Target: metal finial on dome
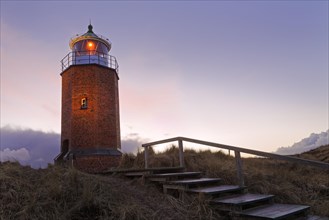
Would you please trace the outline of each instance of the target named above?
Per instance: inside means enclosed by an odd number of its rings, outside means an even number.
[[[86,33],[93,33],[92,28],[93,30],[93,26],[91,24],[91,20],[90,23],[88,26],[88,32]]]

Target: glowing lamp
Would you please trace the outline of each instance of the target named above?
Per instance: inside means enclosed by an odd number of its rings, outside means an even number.
[[[88,42],[88,44],[87,45],[89,50],[92,50],[94,46],[93,42]]]

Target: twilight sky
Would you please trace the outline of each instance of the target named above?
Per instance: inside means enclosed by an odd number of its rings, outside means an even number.
[[[94,32],[108,37],[112,43],[111,55],[116,56],[120,66],[119,73],[120,79],[119,84],[122,139],[137,138],[141,140],[150,141],[177,136],[182,136],[267,151],[274,151],[279,147],[291,145],[314,132],[318,133],[329,130],[328,63],[328,1],[208,1],[204,2],[168,1],[155,2],[145,1],[106,2],[102,1],[1,1],[1,127],[27,128],[40,131],[60,133],[61,117],[61,68],[60,61],[70,50],[68,44],[71,37],[78,33],[86,33],[90,18],[94,27]]]

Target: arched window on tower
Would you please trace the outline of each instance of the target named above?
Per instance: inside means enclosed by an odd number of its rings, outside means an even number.
[[[85,97],[81,99],[81,109],[87,109],[88,107],[88,101],[86,97]]]

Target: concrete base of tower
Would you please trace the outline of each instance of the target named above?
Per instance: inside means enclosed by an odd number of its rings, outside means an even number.
[[[62,157],[62,162],[79,170],[84,172],[91,173],[99,173],[115,168],[119,166],[121,161],[122,155],[121,151],[118,149],[108,148],[110,149],[80,149],[72,150],[66,153],[66,155]]]
[[[100,156],[95,155],[91,155],[89,156],[79,156],[74,159],[69,160],[69,163],[75,168],[81,171],[89,173],[99,173],[118,167],[121,161],[121,154],[120,156],[106,155],[98,155]]]

